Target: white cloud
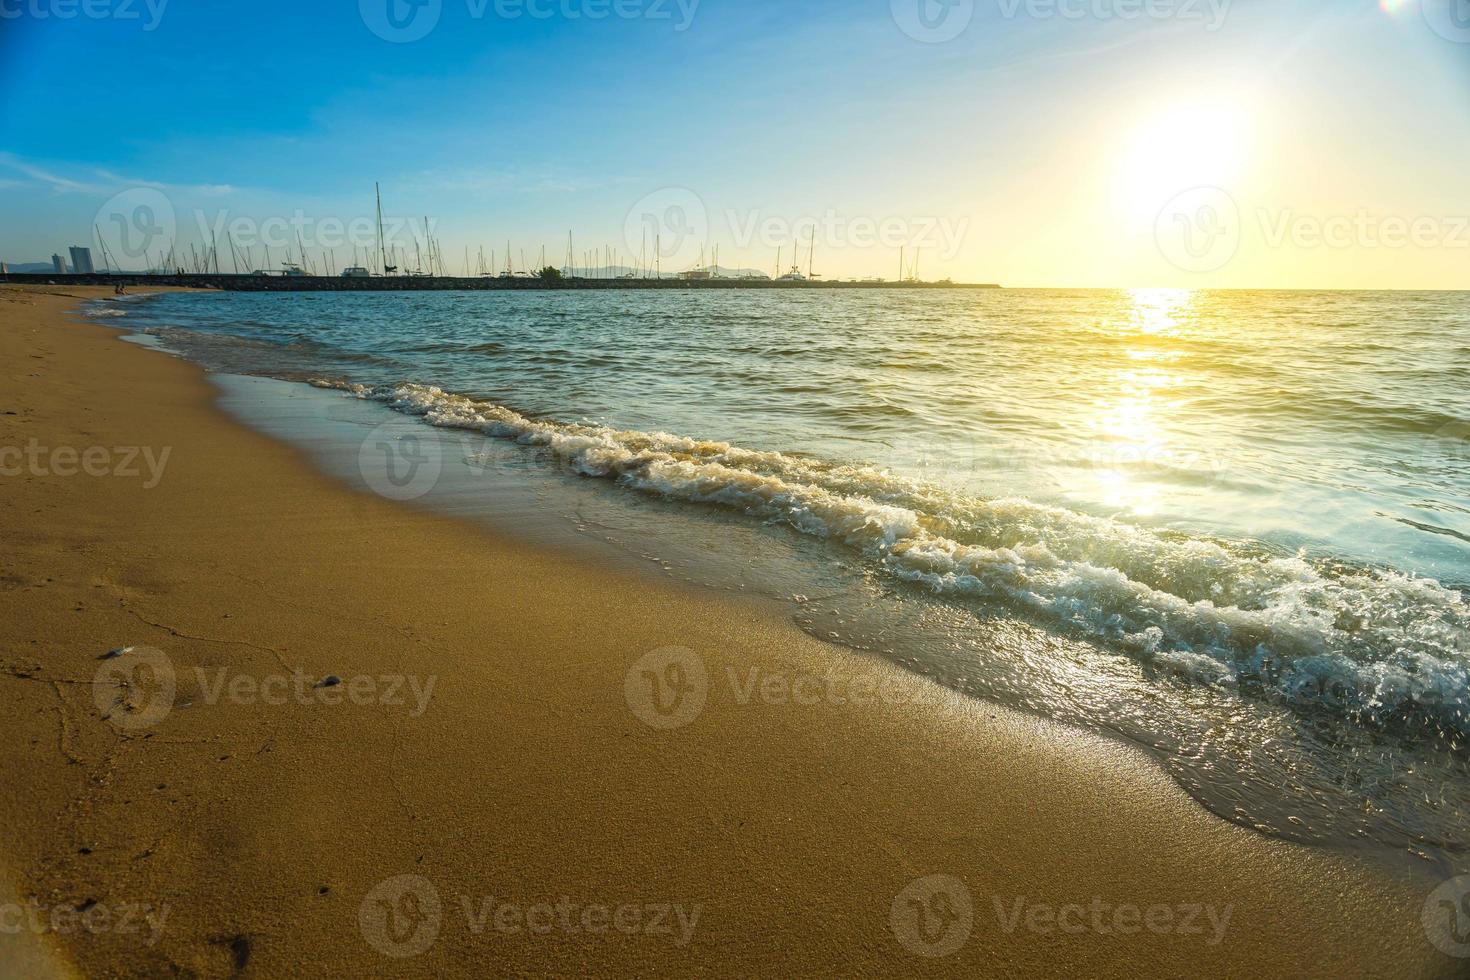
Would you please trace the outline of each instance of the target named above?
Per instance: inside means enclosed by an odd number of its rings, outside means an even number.
[[[99,168],[68,164],[68,168],[78,171],[77,176],[64,175],[46,167],[39,166],[13,154],[0,151],[0,169],[8,169],[28,179],[24,181],[8,178],[0,178],[0,189],[41,186],[57,194],[70,193],[105,195],[131,188],[145,187],[192,196],[219,197],[237,193],[239,189],[231,185],[221,184],[181,184],[130,177]]]

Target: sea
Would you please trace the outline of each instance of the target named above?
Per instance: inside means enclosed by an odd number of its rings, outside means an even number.
[[[432,507],[704,587],[767,597],[813,636],[895,663],[975,700],[999,703],[1121,740],[1148,753],[1193,797],[1223,818],[1277,838],[1429,864],[1443,873],[1470,869],[1470,292],[1413,292],[804,288],[784,290],[641,290],[168,294],[94,307],[143,342],[205,365],[219,381],[223,405],[252,425],[300,444],[346,481],[410,505]]]

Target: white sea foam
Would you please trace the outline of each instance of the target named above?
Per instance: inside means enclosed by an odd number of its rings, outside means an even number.
[[[1001,601],[1053,624],[1146,659],[1165,671],[1202,683],[1231,685],[1249,679],[1289,699],[1371,718],[1409,708],[1453,729],[1470,729],[1470,610],[1461,594],[1435,582],[1384,569],[1340,566],[1152,530],[1019,499],[984,500],[909,481],[878,469],[838,465],[667,434],[530,419],[509,409],[416,384],[377,388],[321,381],[313,383],[381,402],[437,426],[465,429],[549,450],[575,472],[667,498],[724,507],[850,547],[895,577],[946,595]]]

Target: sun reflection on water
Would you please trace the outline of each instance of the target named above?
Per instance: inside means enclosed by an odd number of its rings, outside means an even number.
[[[1130,322],[1140,333],[1158,336],[1178,336],[1181,331],[1180,322],[1194,307],[1194,292],[1188,289],[1163,288],[1130,290],[1128,294],[1131,303]]]
[[[1095,500],[1114,512],[1146,517],[1157,513],[1161,504],[1160,468],[1174,469],[1184,457],[1169,424],[1183,409],[1183,400],[1169,393],[1183,383],[1183,375],[1167,366],[1182,354],[1167,342],[1183,336],[1195,302],[1195,293],[1182,289],[1141,289],[1128,292],[1128,309],[1117,325],[1117,336],[1126,342],[1122,354],[1127,363],[1110,370],[1089,420]],[[1126,346],[1129,337],[1138,339],[1139,346]]]

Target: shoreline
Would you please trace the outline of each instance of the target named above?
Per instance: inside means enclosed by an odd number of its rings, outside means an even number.
[[[117,327],[75,321],[67,297],[0,287],[0,339],[16,404],[0,405],[1,446],[36,438],[52,447],[170,449],[155,487],[142,479],[25,474],[11,479],[0,609],[12,627],[0,685],[8,697],[7,736],[27,752],[5,776],[6,866],[45,900],[172,909],[154,946],[111,932],[69,938],[65,948],[88,973],[189,969],[211,976],[251,969],[468,974],[481,970],[803,973],[939,970],[1114,975],[1335,973],[1425,977],[1454,971],[1424,936],[1418,917],[1432,882],[1402,880],[1330,853],[1267,839],[1209,815],[1145,757],[1105,739],[954,694],[899,669],[813,639],[757,602],[717,600],[646,577],[605,570],[468,524],[352,492],[314,469],[303,454],[227,419],[200,368],[116,341]],[[99,656],[125,645],[158,647],[176,678],[174,701],[156,722],[120,730],[92,703]],[[1061,931],[1056,909],[1097,899],[1108,907],[1232,909],[1223,933]],[[526,929],[524,910],[568,896],[585,909],[661,905],[699,918],[686,933]],[[701,711],[679,728],[639,698],[640,666],[666,677],[668,647],[689,649],[710,678]],[[945,956],[901,916],[936,887],[970,900],[970,928]],[[792,704],[791,680],[832,674],[899,694],[861,704]],[[372,916],[429,880],[441,906],[428,948],[402,960],[381,952],[422,941],[427,915],[397,923]],[[352,697],[357,680],[403,677],[400,705]],[[461,895],[477,910],[521,907],[521,928],[509,933],[463,912]],[[739,694],[752,669],[789,691],[785,703]],[[1054,913],[1047,933],[1010,915],[1045,905]],[[344,677],[340,701],[293,678]],[[274,678],[287,678],[283,704],[261,700]]]
[[[1183,752],[1160,747],[1157,739],[1166,729],[1166,714],[1156,712],[1153,726],[1112,723],[1106,715],[1064,714],[1069,704],[1017,703],[1020,695],[966,672],[976,656],[1015,657],[1058,651],[1098,684],[1106,677],[1119,684],[1115,659],[1078,640],[1048,632],[1044,623],[1002,617],[965,621],[952,611],[942,630],[916,636],[910,605],[931,599],[933,592],[901,583],[870,584],[854,569],[841,569],[844,555],[802,535],[748,520],[737,511],[623,493],[604,479],[549,471],[556,466],[541,460],[522,470],[524,447],[502,437],[426,424],[423,418],[309,382],[212,372],[209,380],[220,392],[215,404],[247,428],[300,449],[315,469],[360,493],[388,490],[376,451],[363,456],[364,434],[411,440],[421,455],[436,462],[431,487],[412,486],[405,505],[461,520],[590,566],[631,571],[705,595],[759,602],[821,643],[839,646],[855,656],[880,658],[983,704],[996,704],[1103,738],[1144,755],[1206,810],[1225,820],[1272,838],[1347,854],[1397,874],[1423,860],[1449,874],[1455,858],[1443,844],[1456,836],[1420,836],[1408,844],[1355,835],[1349,827],[1323,833],[1307,809],[1303,823],[1293,823],[1289,795],[1273,803],[1259,798],[1260,777],[1238,771],[1218,782],[1201,772],[1219,763],[1211,756],[1180,764]],[[935,638],[963,630],[967,646],[953,651],[934,645]],[[123,338],[143,344],[147,335]]]

